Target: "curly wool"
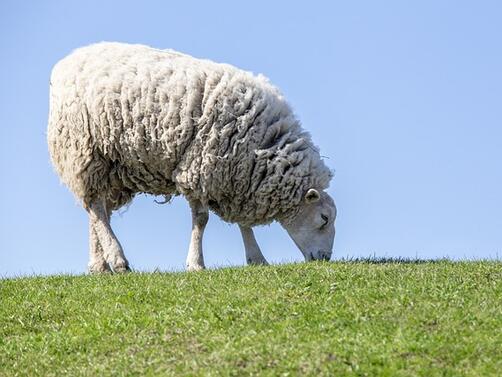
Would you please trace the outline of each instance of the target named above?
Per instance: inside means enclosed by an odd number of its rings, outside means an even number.
[[[190,200],[198,200],[207,205],[224,220],[250,226],[278,220],[285,221],[295,215],[306,191],[311,188],[326,189],[332,174],[324,164],[308,133],[303,130],[280,92],[262,75],[255,76],[232,66],[194,58],[171,50],[157,50],[146,46],[115,43],[100,43],[79,49],[57,63],[52,72],[48,140],[52,161],[62,180],[87,208],[96,198],[105,199],[110,209],[116,209],[130,201],[136,193],[142,192],[157,195],[182,194]]]

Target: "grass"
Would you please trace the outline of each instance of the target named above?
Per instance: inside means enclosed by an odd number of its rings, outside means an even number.
[[[497,376],[502,369],[502,262],[448,262],[349,261],[330,263],[316,263],[263,267],[230,268],[196,273],[133,273],[125,275],[32,277],[0,280],[0,376],[40,376],[82,375],[87,376],[125,375],[228,376],[304,376]]]

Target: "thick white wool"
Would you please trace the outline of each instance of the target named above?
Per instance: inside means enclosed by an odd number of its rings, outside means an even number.
[[[52,161],[62,180],[82,202],[85,207],[98,198],[106,199],[110,209],[116,209],[131,200],[136,193],[144,192],[157,195],[182,194],[190,200],[196,199],[207,205],[224,220],[250,226],[288,219],[295,215],[306,191],[310,188],[326,189],[332,174],[320,158],[318,150],[312,143],[309,134],[302,129],[280,92],[261,75],[255,76],[232,66],[195,58],[169,50],[157,50],[146,46],[115,43],[100,43],[79,49],[57,63],[52,72],[48,140]]]

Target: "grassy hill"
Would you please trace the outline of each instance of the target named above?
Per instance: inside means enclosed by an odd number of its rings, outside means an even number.
[[[321,375],[388,376],[496,376],[502,371],[502,262],[357,262],[316,263],[263,267],[230,268],[196,273],[134,273],[126,275],[38,277],[0,280],[0,375],[60,376],[65,375],[169,375],[234,376],[253,375],[268,376]]]

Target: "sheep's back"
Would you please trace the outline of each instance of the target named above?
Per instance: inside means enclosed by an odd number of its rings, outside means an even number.
[[[326,188],[330,176],[310,138],[300,127],[289,106],[277,89],[261,76],[256,76],[228,65],[197,59],[171,51],[156,50],[145,46],[103,43],[77,50],[54,66],[51,78],[51,97],[48,136],[50,154],[55,167],[62,179],[86,206],[94,197],[105,195],[117,207],[131,199],[136,192],[159,194],[179,193],[207,204],[226,221],[250,224],[265,223],[297,206],[306,187]]]
[[[107,186],[122,184],[126,189],[155,193],[164,193],[168,190],[173,190],[172,173],[189,144],[196,128],[197,119],[202,115],[202,105],[209,62],[202,64],[195,59],[172,51],[161,51],[142,46],[103,43],[79,49],[59,62],[54,68],[51,78],[51,98],[48,134],[49,147],[54,165],[63,180],[81,200],[94,191],[107,191]],[[223,67],[213,63],[210,71],[212,76],[218,77]]]

